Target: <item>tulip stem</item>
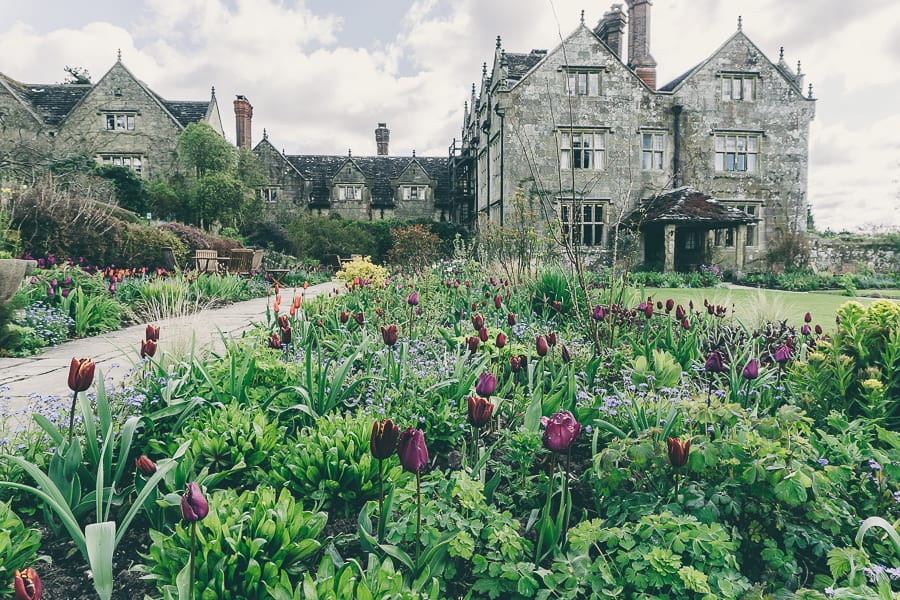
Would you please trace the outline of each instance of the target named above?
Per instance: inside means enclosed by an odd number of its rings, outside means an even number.
[[[417,501],[416,539],[416,550],[415,552],[417,571],[418,567],[421,539],[420,540],[421,519],[421,479],[420,470],[416,470],[416,477]]]
[[[68,434],[68,446],[71,446],[73,436],[74,428],[74,421],[76,405],[78,391],[73,392],[71,411],[70,409],[70,420]]]
[[[384,523],[385,522],[384,509],[383,474],[383,459],[378,459],[379,467],[379,525],[378,529],[379,535],[379,543],[383,543],[383,534],[385,530]]]
[[[194,596],[195,573],[194,569],[196,550],[196,528],[197,522],[193,521],[191,524],[191,544],[189,564],[189,594],[188,596],[189,600],[193,600]]]

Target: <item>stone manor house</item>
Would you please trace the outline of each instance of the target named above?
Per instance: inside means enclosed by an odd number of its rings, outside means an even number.
[[[394,156],[389,153],[390,130],[381,122],[375,130],[376,155],[289,155],[277,149],[265,131],[259,144],[252,145],[252,105],[243,94],[234,99],[237,146],[253,150],[268,171],[269,182],[260,192],[272,220],[306,213],[372,220],[390,218],[448,220],[476,227],[486,222],[513,224],[518,196],[547,221],[556,223],[589,257],[607,258],[618,227],[638,233],[638,260],[670,270],[688,270],[705,263],[741,270],[763,270],[766,251],[789,235],[804,232],[806,223],[809,125],[816,111],[811,87],[804,89],[803,73],[786,65],[782,50],[776,63],[768,58],[742,31],[742,25],[712,54],[669,83],[656,85],[656,62],[650,51],[650,0],[627,0],[627,13],[615,3],[592,28],[583,21],[554,49],[507,53],[498,37],[492,62],[485,64],[464,105],[461,136],[450,144],[447,157]],[[148,88],[125,68],[120,59],[97,84],[21,84],[0,73],[0,140],[23,132],[91,152],[99,162],[129,166],[147,177],[164,177],[175,169],[176,136],[191,122],[204,121],[223,133],[214,91],[209,101],[167,101]]]

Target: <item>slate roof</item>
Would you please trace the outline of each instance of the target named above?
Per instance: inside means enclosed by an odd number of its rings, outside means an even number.
[[[327,207],[330,199],[331,182],[342,166],[349,160],[358,166],[367,180],[366,184],[371,196],[372,205],[376,207],[390,207],[394,205],[396,180],[413,161],[417,162],[434,182],[434,199],[437,206],[449,203],[450,179],[448,158],[432,157],[364,156],[316,155],[286,155],[287,160],[300,174],[310,182],[310,205],[315,206]]]
[[[756,222],[758,219],[732,206],[726,205],[697,190],[688,186],[684,186],[663,193],[648,201],[643,203],[622,222],[626,227],[643,226],[650,224],[688,224],[703,225],[710,228],[731,226]]]
[[[202,121],[205,117],[209,108],[209,101],[169,101],[159,98],[162,103],[166,108],[179,122],[184,127],[192,123]]]
[[[666,92],[673,91],[679,85],[690,75],[704,63],[700,63],[680,75],[665,85],[658,88],[658,91],[662,91]]]
[[[515,81],[521,80],[523,76],[535,66],[541,60],[547,56],[547,50],[532,50],[529,54],[519,53],[507,53],[505,54],[508,65],[508,80]]]

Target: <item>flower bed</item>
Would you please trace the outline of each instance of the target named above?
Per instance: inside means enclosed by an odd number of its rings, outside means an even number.
[[[888,301],[842,306],[835,335],[825,336],[818,325],[836,315],[810,315],[797,324],[782,322],[747,330],[728,307],[645,297],[618,286],[572,289],[558,273],[515,284],[486,275],[472,265],[456,263],[416,276],[391,275],[381,287],[358,275],[336,296],[306,300],[301,287],[282,289],[253,333],[231,343],[220,357],[168,355],[164,330],[128,390],[106,390],[99,380],[86,392],[73,392],[74,429],[67,405],[57,419],[38,419],[39,429],[4,446],[15,458],[0,460],[0,490],[26,522],[48,517],[37,508],[41,495],[22,486],[60,490],[46,536],[76,541],[73,562],[92,570],[97,587],[122,564],[88,549],[115,522],[118,548],[149,539],[137,566],[156,597],[175,598],[190,591],[203,598],[656,598],[758,598],[795,592],[800,597],[874,597],[897,592],[900,501],[900,307]],[[32,567],[42,575],[37,545],[13,545],[12,560],[0,552],[0,573]],[[70,387],[82,390],[86,372],[79,365]],[[43,578],[45,599],[53,597],[53,577]]]

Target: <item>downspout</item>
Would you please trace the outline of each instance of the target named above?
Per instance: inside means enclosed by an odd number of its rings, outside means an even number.
[[[684,106],[676,104],[672,106],[673,119],[673,188],[680,188],[682,177],[681,178],[680,150],[680,115]]]
[[[505,144],[504,135],[504,115],[500,108],[499,101],[495,106],[495,112],[500,118],[500,146],[499,150],[500,154],[500,174],[499,183],[500,181],[499,199],[500,227],[504,226],[504,177],[505,170],[504,166],[505,160],[505,155],[504,148]]]

